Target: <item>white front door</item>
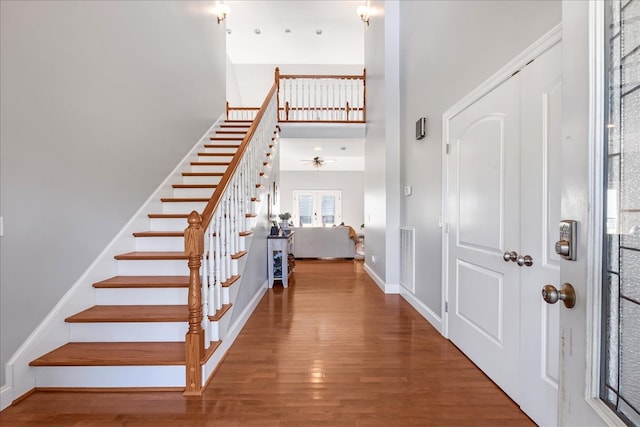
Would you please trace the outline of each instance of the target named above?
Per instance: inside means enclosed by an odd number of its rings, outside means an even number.
[[[605,184],[604,159],[604,142],[606,109],[605,88],[610,85],[606,79],[619,73],[606,73],[604,56],[605,44],[612,48],[605,36],[605,7],[609,7],[615,2],[584,2],[562,1],[564,51],[563,56],[563,72],[572,76],[565,80],[563,91],[562,161],[567,167],[562,169],[561,212],[563,219],[577,220],[576,261],[562,260],[559,284],[571,283],[576,292],[576,306],[569,309],[560,304],[560,335],[561,339],[559,421],[562,426],[580,426],[625,425],[599,397],[601,378],[601,339],[605,324],[601,311],[603,295],[601,291],[602,269],[602,233],[605,208],[603,198]],[[626,21],[631,25],[638,22],[636,18]],[[636,3],[624,2],[627,6],[638,7]],[[637,63],[631,61],[632,69],[637,70]],[[630,119],[637,119],[638,115],[628,115]],[[620,29],[610,28],[620,35]]]
[[[545,304],[540,297],[541,286],[559,279],[559,260],[554,251],[560,211],[559,161],[561,122],[561,46],[559,42],[499,86],[450,119],[448,129],[450,149],[447,165],[447,221],[449,225],[447,262],[448,298],[448,336],[539,425],[557,424],[558,368],[559,349],[558,338],[558,307]]]

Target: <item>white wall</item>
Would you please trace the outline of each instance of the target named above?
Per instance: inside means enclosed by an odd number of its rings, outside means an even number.
[[[275,81],[275,68],[279,66],[281,74],[303,74],[362,75],[364,69],[364,65],[330,64],[317,64],[313,65],[295,64],[287,64],[283,65],[273,64],[233,64],[229,63],[228,68],[229,74],[235,75],[235,81],[228,80],[227,87],[228,99],[232,107],[241,106],[248,107],[261,105]]]
[[[344,223],[353,227],[356,231],[360,231],[360,226],[363,222],[364,214],[364,173],[360,171],[280,171],[280,212],[293,212],[293,190],[342,190],[342,215]]]
[[[560,0],[525,1],[405,1],[372,1],[375,11],[365,35],[368,122],[365,165],[365,216],[367,220],[367,266],[388,285],[396,285],[396,272],[385,271],[396,261],[371,264],[370,255],[377,254],[384,259],[398,252],[394,242],[387,241],[399,234],[399,226],[416,227],[416,299],[435,313],[441,313],[441,298],[442,238],[439,224],[442,208],[442,142],[441,121],[442,113],[555,25],[561,21]],[[415,141],[415,121],[422,117],[428,117],[427,138]],[[394,95],[399,92],[399,130],[394,131]],[[399,78],[393,66],[394,45],[399,53]],[[402,187],[410,185],[414,189],[411,197],[400,196]],[[394,202],[399,204],[399,224],[394,221]],[[394,40],[388,32],[399,30],[399,41]],[[398,146],[399,162],[392,161]],[[395,7],[399,8],[399,27],[397,21]]]
[[[1,152],[1,214],[4,219],[4,237],[0,238],[1,257],[0,312],[0,361],[2,366],[191,147],[224,110],[225,92],[225,32],[208,12],[214,2],[184,1],[94,1],[90,2],[68,1],[1,1],[0,8],[1,26],[0,118]],[[0,368],[2,385],[6,383],[5,370]]]

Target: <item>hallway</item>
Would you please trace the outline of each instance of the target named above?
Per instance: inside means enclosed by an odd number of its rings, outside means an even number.
[[[181,392],[121,392],[117,393],[37,392],[0,413],[1,426],[45,425],[120,426],[386,426],[441,426],[462,425],[485,426],[528,426],[533,424],[505,394],[499,389],[454,346],[442,338],[400,295],[384,295],[357,264],[355,273],[353,261],[298,261],[293,281],[287,290],[278,285],[267,292],[210,382],[202,398],[184,399]]]

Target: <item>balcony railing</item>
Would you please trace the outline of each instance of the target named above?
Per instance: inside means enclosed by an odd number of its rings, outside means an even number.
[[[366,70],[360,75],[306,75],[280,74],[280,69],[275,68],[275,82],[277,89],[278,121],[296,123],[366,123]],[[258,111],[257,107],[230,107],[227,103],[227,120],[253,120]]]

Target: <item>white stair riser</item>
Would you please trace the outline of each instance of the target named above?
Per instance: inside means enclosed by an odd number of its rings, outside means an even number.
[[[218,339],[223,340],[227,337],[230,323],[232,318],[233,306],[232,306],[218,322],[217,320],[218,334]]]
[[[229,165],[191,165],[191,172],[204,173],[224,173]]]
[[[100,288],[96,290],[96,304],[99,305],[188,305],[188,288],[175,288]],[[185,261],[183,265],[183,275],[188,275],[189,272]]]
[[[180,198],[210,198],[215,190],[215,188],[173,188],[173,197]]]
[[[228,130],[219,129],[217,130],[219,131],[214,134],[210,135],[210,137],[219,138],[244,138],[247,132],[245,129],[240,129],[232,131]],[[243,134],[235,133],[228,133],[231,132],[239,132],[241,131],[245,132]],[[243,142],[241,141],[233,141],[237,144],[239,142]],[[223,141],[224,144],[227,141]],[[217,143],[219,142],[214,142]]]
[[[136,251],[184,251],[184,237],[135,237]]]
[[[222,177],[223,176],[182,176],[182,184],[211,184],[215,185],[219,183]]]
[[[134,276],[143,276],[152,275],[163,276],[178,275],[182,276],[189,273],[187,260],[118,260],[118,275],[123,276],[131,275]]]
[[[223,157],[233,157],[235,154],[238,148],[229,146],[230,147],[219,148],[221,147],[203,147],[202,151],[200,152],[209,153],[215,153],[223,154],[227,155]]]
[[[206,202],[163,202],[162,209],[164,214],[173,213],[188,213],[194,210],[198,212],[202,212],[206,206]]]
[[[210,341],[219,341],[220,337],[218,321],[211,321],[210,324]]]
[[[198,158],[197,161],[200,162],[231,162],[233,158],[233,154],[229,155],[218,156],[214,156],[202,155],[198,154]],[[204,150],[200,152],[202,153],[207,153],[207,151],[203,149]]]
[[[172,342],[183,341],[188,328],[188,322],[137,322],[133,323],[117,322],[111,323],[70,323],[70,342]]]
[[[67,366],[45,367],[34,367],[36,382],[35,387],[95,387],[99,388],[110,387],[185,387],[185,366]]]
[[[188,225],[186,218],[151,218],[150,221],[150,231],[183,231]]]

